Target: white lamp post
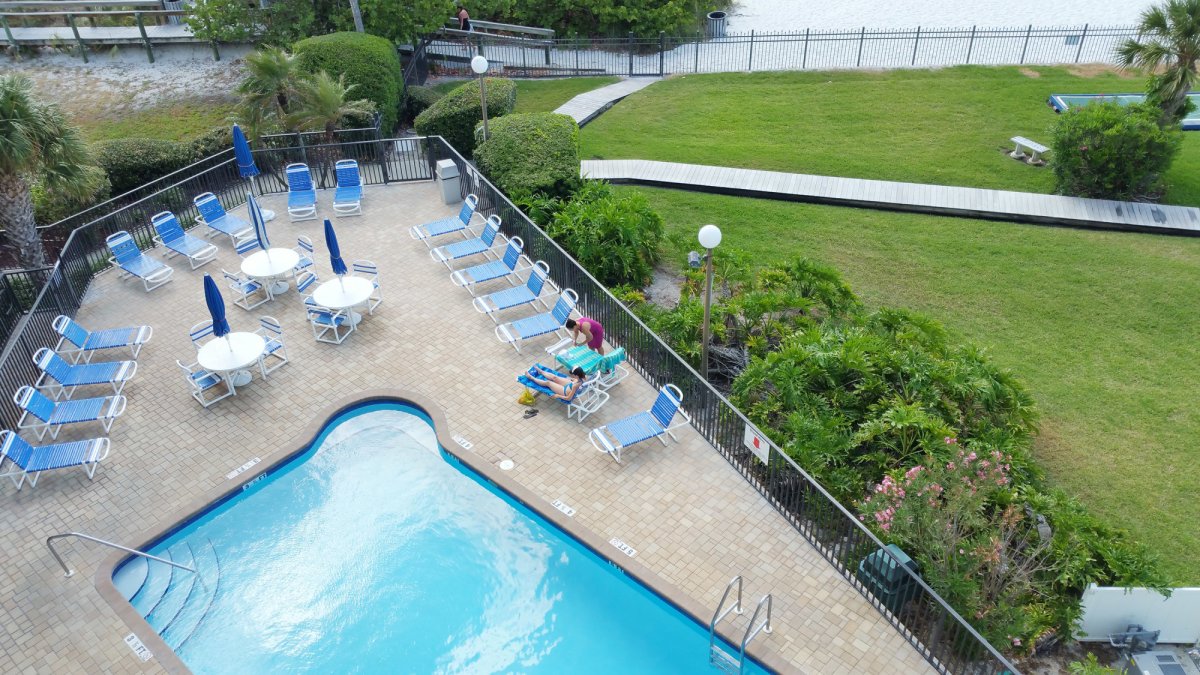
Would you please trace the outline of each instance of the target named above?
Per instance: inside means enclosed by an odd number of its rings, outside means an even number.
[[[489,67],[489,62],[481,53],[472,58],[470,65],[473,72],[479,76],[480,82],[482,119],[484,136],[484,140],[489,139],[488,123],[486,105],[486,86],[484,77]]]
[[[707,262],[706,277],[706,287],[703,322],[702,345],[702,375],[707,381],[708,377],[710,330],[710,311],[713,271],[712,252],[720,243],[722,236],[721,230],[714,224],[703,225],[698,234],[699,243],[706,251],[705,257]]]

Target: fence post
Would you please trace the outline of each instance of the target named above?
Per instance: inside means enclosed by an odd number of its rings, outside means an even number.
[[[698,74],[698,66],[700,50],[700,46],[702,38],[698,32],[696,39],[695,47],[694,66],[694,72]]]
[[[749,51],[748,72],[752,72],[753,57],[755,36],[755,31],[751,29],[750,36]]]
[[[581,45],[577,40],[575,43],[575,67],[576,75],[580,74],[579,73],[579,53]]]
[[[151,42],[149,40],[144,25],[143,14],[140,12],[135,12],[135,18],[139,32],[144,44],[149,63],[154,63],[155,61]]]
[[[1080,37],[1078,49],[1075,58],[1075,63],[1079,62],[1084,43],[1088,30],[1089,24],[1085,24],[1083,31]]]
[[[918,50],[920,35],[920,26],[918,26],[916,30],[913,53],[912,56],[911,65],[915,65]]]
[[[8,21],[6,16],[0,16],[0,25],[2,25],[7,39],[11,47],[15,50],[19,47],[13,35]]]
[[[74,36],[77,42],[80,55],[85,64],[89,62],[85,44],[82,39],[76,25],[73,14],[67,13],[67,19]]]
[[[973,44],[975,40],[976,30],[976,26],[973,25],[971,32],[965,63],[969,65],[971,56],[973,49]]]
[[[659,39],[659,77],[664,77],[664,61],[665,57],[664,53],[665,47],[665,32],[660,30]]]
[[[858,49],[858,53],[856,63],[856,67],[861,67],[861,58],[864,44],[865,40],[865,26],[861,29],[860,36],[860,43]]]
[[[809,37],[810,29],[806,27],[805,34],[802,56],[802,63],[801,70],[806,69],[808,46],[809,48]]]
[[[634,61],[634,34],[631,30],[627,36],[627,41],[629,54],[628,61],[628,76],[633,77]]]
[[[1024,42],[1020,59],[1020,64],[1024,65],[1023,64],[1026,56],[1027,50],[1031,35],[1032,31],[1032,24],[1029,24]]]

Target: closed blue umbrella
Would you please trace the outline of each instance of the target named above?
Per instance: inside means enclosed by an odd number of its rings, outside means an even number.
[[[232,129],[233,147],[237,161],[238,170],[241,177],[248,178],[259,175],[260,171],[256,166],[247,140],[244,134],[238,125],[234,124]]]
[[[213,334],[218,338],[226,335],[231,331],[226,317],[225,304],[216,282],[209,274],[205,274],[203,283],[205,302],[211,316]]]
[[[346,274],[348,270],[346,265],[342,259],[336,235],[331,222],[328,218],[324,220],[324,230],[326,242],[330,253],[330,260],[332,269],[335,274],[340,276]]]
[[[254,197],[252,193],[247,193],[247,206],[255,236],[261,248],[265,251],[270,248],[270,244],[267,233],[264,215],[257,201]]]

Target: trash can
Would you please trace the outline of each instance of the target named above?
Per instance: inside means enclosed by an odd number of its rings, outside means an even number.
[[[441,189],[444,203],[448,205],[457,204],[463,200],[460,189],[460,176],[458,168],[454,160],[439,160],[436,165],[436,177]]]
[[[912,577],[903,570],[906,568],[916,574],[919,568],[917,564],[895,544],[890,544],[885,548],[896,556],[895,559],[882,549],[873,552],[860,562],[857,576],[880,601],[895,615],[901,608],[919,592],[920,588]]]
[[[708,38],[724,38],[726,35],[727,13],[723,11],[714,11],[707,14],[706,30]]]

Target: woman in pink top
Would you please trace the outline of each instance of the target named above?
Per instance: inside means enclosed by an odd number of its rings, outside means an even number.
[[[566,319],[565,327],[572,330],[572,340],[576,345],[580,344],[579,335],[585,338],[584,343],[592,350],[603,355],[604,330],[602,325],[594,319],[583,317],[578,320]]]

